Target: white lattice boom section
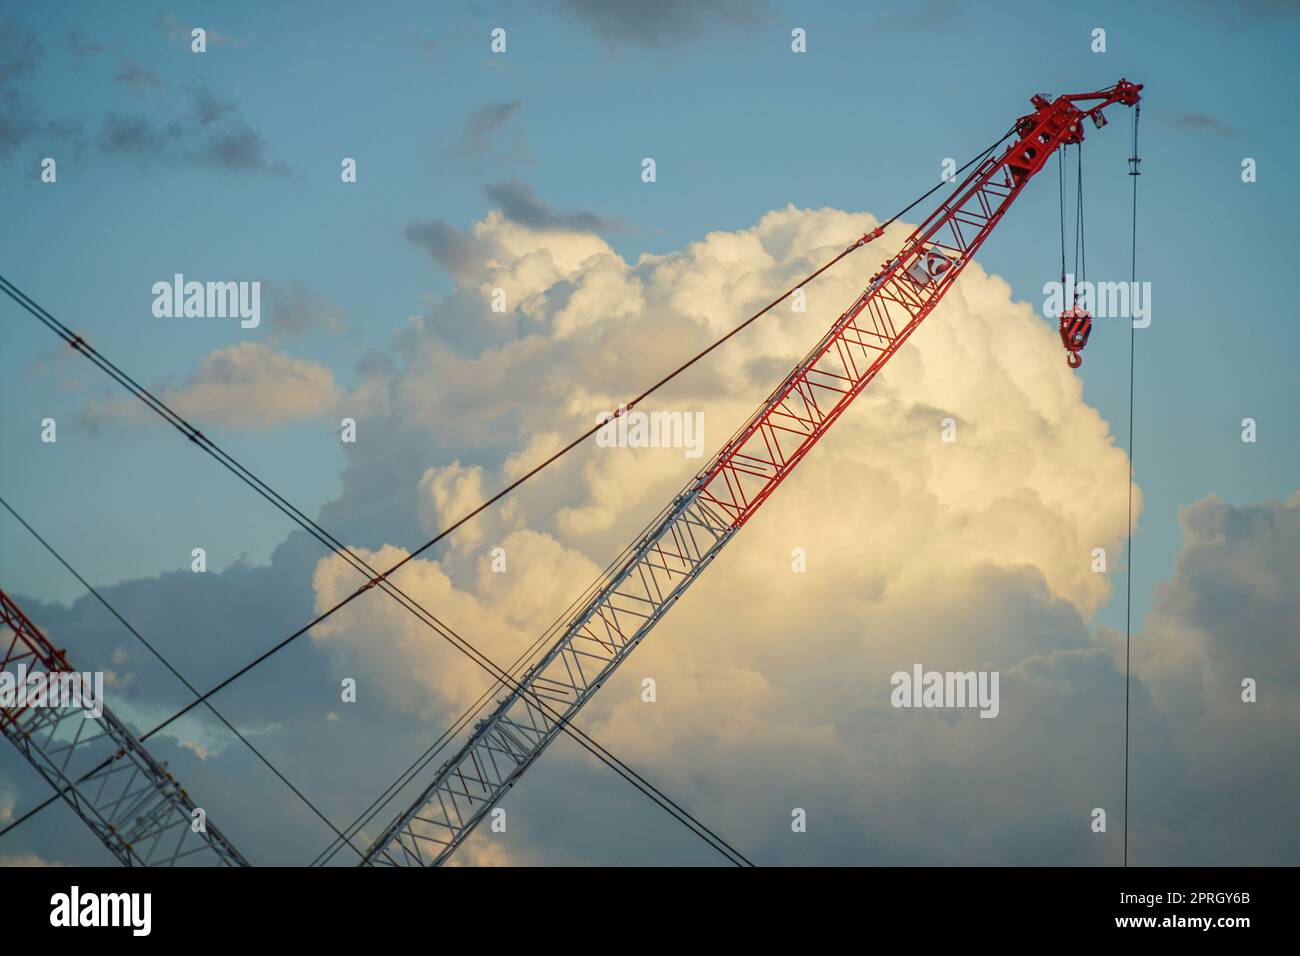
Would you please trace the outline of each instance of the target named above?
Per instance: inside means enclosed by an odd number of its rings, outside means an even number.
[[[88,716],[85,706],[18,705],[0,707],[0,730],[121,863],[128,866],[218,865],[247,867],[248,863],[205,815],[203,829],[195,833],[195,804],[183,788],[106,706],[99,717]],[[0,590],[0,671],[75,675],[62,650],[56,649],[4,592]]]
[[[562,636],[520,680],[520,688],[500,702],[490,716],[476,725],[472,737],[453,759],[444,764],[411,812],[396,820],[372,846],[366,861],[377,864],[437,864],[452,852],[570,719],[660,619],[736,530],[728,518],[700,501],[696,493],[681,495],[657,525],[637,543],[628,560],[606,578],[596,597],[574,618]]]

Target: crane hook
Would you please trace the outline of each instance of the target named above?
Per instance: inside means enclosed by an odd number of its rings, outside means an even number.
[[[1092,316],[1087,310],[1077,305],[1061,313],[1059,320],[1059,330],[1063,346],[1067,353],[1067,362],[1072,369],[1077,369],[1082,361],[1080,353],[1086,345],[1092,328]]]

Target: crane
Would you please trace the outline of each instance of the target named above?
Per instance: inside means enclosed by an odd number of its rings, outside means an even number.
[[[130,731],[106,706],[96,717],[82,700],[44,701],[38,707],[17,699],[0,706],[0,733],[7,737],[124,866],[173,866],[179,863],[226,866],[249,866],[247,861],[205,815],[161,762],[156,761]],[[51,683],[62,675],[76,675],[64,651],[55,647],[4,591],[0,589],[0,628],[8,629],[9,638],[0,630],[0,672],[41,676],[41,682]]]
[[[1122,79],[1110,88],[1086,93],[1031,97],[1033,112],[1018,118],[1006,135],[1016,138],[1001,155],[988,154],[904,242],[900,250],[871,277],[865,289],[741,427],[597,583],[554,642],[533,663],[414,800],[371,844],[361,865],[438,865],[446,861],[723,549],[934,309],[1030,180],[1058,148],[1083,142],[1085,122],[1105,126],[1104,109],[1115,104],[1137,107],[1142,86]],[[1066,337],[1063,318],[1062,336],[1075,368],[1080,343]],[[859,238],[851,249],[879,238],[884,230],[881,226]]]

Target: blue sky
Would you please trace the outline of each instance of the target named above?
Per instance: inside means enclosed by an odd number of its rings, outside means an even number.
[[[1278,96],[1295,77],[1293,17],[1269,5],[1227,20],[1215,5],[1102,5],[1083,11],[915,4],[889,16],[855,4],[776,9],[752,27],[702,19],[661,49],[607,43],[560,9],[536,15],[519,6],[392,4],[386,16],[345,4],[305,25],[292,6],[229,4],[210,28],[238,39],[201,57],[165,37],[164,15],[199,23],[201,5],[119,11],[73,3],[40,13],[14,11],[45,47],[29,95],[46,117],[83,123],[92,142],[104,113],[169,115],[200,85],[234,102],[289,174],[243,173],[100,155],[93,144],[60,157],[58,188],[44,188],[37,175],[39,157],[61,151],[35,137],[4,159],[9,228],[0,239],[6,275],[150,385],[182,377],[208,351],[240,334],[151,321],[147,288],[175,271],[302,281],[347,312],[353,333],[346,341],[312,341],[309,353],[347,381],[359,351],[384,345],[392,326],[450,284],[403,235],[409,220],[438,218],[464,227],[487,210],[481,183],[519,177],[554,207],[589,209],[627,226],[608,237],[625,258],[677,248],[711,230],[738,228],[787,203],[891,213],[930,186],[943,157],[968,158],[1025,109],[1030,92],[1097,89],[1123,76],[1145,83],[1139,204],[1139,277],[1153,282],[1154,325],[1139,336],[1137,481],[1149,492],[1136,571],[1147,585],[1167,571],[1179,543],[1176,509],[1213,490],[1234,501],[1283,496],[1297,473],[1292,359],[1300,340],[1289,299],[1269,253],[1293,245],[1297,185],[1284,171],[1298,144],[1294,125],[1277,121]],[[104,582],[166,568],[167,514],[199,501],[220,555],[266,558],[284,527],[201,463],[163,484],[105,467],[115,454],[101,437],[50,469],[18,453],[4,456],[4,485],[15,502],[39,513],[43,494],[76,501],[91,474],[118,511],[86,528],[87,510],[49,509],[41,524],[63,542],[90,533],[91,577]],[[1128,118],[1088,137],[1085,165],[1090,268],[1099,276],[1128,277]],[[980,258],[1034,303],[1056,271],[1056,184],[1045,177],[1024,198]],[[274,443],[247,446],[248,463],[309,510],[337,493],[338,446],[294,428]],[[29,386],[8,399],[4,436],[10,448],[30,422],[77,400],[39,382],[31,362],[57,349],[47,333],[6,306],[4,371]],[[1089,398],[1125,442],[1128,348],[1122,330],[1098,328],[1083,371]],[[488,103],[523,102],[490,155],[468,164],[445,155],[462,138],[466,114]],[[140,63],[166,86],[140,93],[110,80],[125,59]],[[26,573],[23,560],[7,571],[36,593],[69,596],[69,585]],[[161,433],[141,439],[155,460],[194,464]],[[492,57],[486,35],[499,22],[509,27],[507,57]],[[70,30],[113,50],[80,57],[68,48]],[[336,171],[343,155],[359,159],[359,183],[344,189]],[[789,24],[808,29],[809,54],[789,53]],[[639,181],[641,157],[655,156],[660,175],[652,190]],[[1240,418],[1260,421],[1260,443],[1242,448]],[[1258,160],[1259,182],[1240,182],[1242,157]],[[1090,31],[1107,28],[1107,53],[1090,52]]]
[[[1153,324],[1137,332],[1136,479],[1145,497],[1134,559],[1134,621],[1150,611],[1157,582],[1171,578],[1184,539],[1178,513],[1211,493],[1236,506],[1289,498],[1300,478],[1295,366],[1300,333],[1283,257],[1295,251],[1299,134],[1290,116],[1299,14],[1295,3],[1101,3],[1082,8],[931,1],[904,5],[739,3],[719,13],[668,3],[658,18],[592,15],[585,4],[185,4],[0,5],[0,91],[19,122],[0,130],[0,272],[149,387],[181,386],[212,351],[255,340],[329,369],[343,391],[362,383],[358,363],[401,360],[397,329],[454,293],[456,281],[406,234],[411,223],[441,221],[467,231],[494,207],[484,186],[520,183],[558,214],[591,213],[607,243],[627,262],[680,250],[715,230],[745,230],[771,209],[829,207],[887,217],[934,184],[945,156],[963,163],[1029,109],[1029,95],[1100,89],[1123,77],[1143,84],[1136,277],[1153,285]],[[0,491],[96,585],[118,584],[186,569],[194,541],[204,541],[213,569],[268,562],[291,528],[278,514],[162,426],[88,425],[84,410],[115,387],[8,300],[0,301],[0,372],[8,381],[0,424]],[[150,286],[178,272],[197,279],[239,277],[302,287],[341,322],[300,332],[154,319]],[[310,515],[341,498],[346,460],[334,420],[306,419],[268,430],[213,427],[210,432],[241,461]],[[1113,107],[1108,128],[1088,133],[1085,158],[1088,271],[1095,278],[1128,279],[1130,115]],[[1055,164],[1024,193],[977,259],[1036,309],[1059,264]],[[1085,398],[1128,446],[1128,330],[1119,320],[1098,321],[1081,370]],[[0,516],[0,577],[6,590],[43,601],[71,602],[82,591],[7,516]],[[249,135],[239,156],[213,161],[192,118],[201,94],[224,106],[226,122]],[[152,152],[112,150],[106,135],[116,116],[181,130]],[[353,534],[358,546],[414,545],[425,537],[417,526],[400,538],[387,527]],[[476,142],[471,131],[475,111],[508,107],[508,118]],[[198,56],[172,31],[205,25],[210,49]],[[1123,626],[1123,587],[1090,623]],[[494,466],[518,447],[480,447],[481,463]],[[58,444],[39,444],[39,421],[59,421]],[[57,157],[58,183],[40,182],[40,159]],[[790,53],[791,28],[807,29],[808,53]],[[340,183],[341,158],[357,159],[358,183]],[[507,29],[507,54],[489,52],[489,31]],[[1258,420],[1258,443],[1239,440],[1244,417]],[[657,183],[640,182],[641,159],[656,159]],[[1242,158],[1257,160],[1258,182],[1241,182]],[[1093,28],[1106,29],[1106,53],[1090,50]],[[629,395],[662,373],[648,366]]]

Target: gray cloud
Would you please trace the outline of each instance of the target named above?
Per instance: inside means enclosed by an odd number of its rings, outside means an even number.
[[[203,148],[188,155],[195,161],[236,171],[257,172],[267,172],[283,175],[289,174],[289,167],[282,161],[270,161],[266,154],[267,145],[264,137],[241,120],[235,127],[220,132],[209,138]]]
[[[274,332],[286,335],[299,335],[318,330],[338,333],[344,330],[344,311],[327,300],[313,293],[298,280],[286,283],[278,282],[263,282],[263,293],[267,299],[269,328]]]
[[[638,664],[615,675],[583,716],[584,726],[761,863],[1114,863],[1119,859],[1123,780],[1124,649],[1108,633],[1093,634],[1074,588],[1047,584],[1040,566],[1055,560],[994,546],[982,561],[983,536],[952,547],[930,570],[917,542],[906,545],[906,574],[850,566],[863,531],[841,544],[807,524],[828,462],[801,475],[802,491],[772,502],[765,526],[754,527],[638,653]],[[1286,721],[1280,711],[1260,749],[1247,745],[1256,714],[1238,703],[1226,674],[1273,673],[1271,694],[1294,700],[1297,586],[1283,586],[1299,564],[1300,540],[1274,508],[1229,510],[1202,505],[1188,511],[1189,541],[1162,620],[1152,618],[1133,646],[1168,644],[1157,658],[1192,656],[1196,681],[1134,665],[1132,858],[1143,863],[1295,862],[1297,827],[1285,810],[1300,794],[1283,774]],[[327,512],[345,523],[363,506],[367,521],[386,521],[368,498],[397,499],[420,464],[415,431],[426,428],[424,460],[482,462],[502,432],[537,433],[555,418],[552,408],[532,419],[516,406],[489,423],[486,410],[512,394],[523,407],[548,394],[533,370],[578,367],[587,386],[611,350],[591,334],[561,339],[563,359],[543,359],[538,337],[549,316],[575,310],[565,288],[591,289],[619,267],[586,252],[586,236],[534,236],[524,247],[493,246],[493,223],[476,227],[472,241],[444,224],[430,234],[441,254],[477,242],[492,264],[461,282],[467,293],[442,300],[400,341],[403,370],[392,374],[393,406],[407,408],[368,434],[383,450],[350,457],[344,497]],[[477,837],[467,849],[506,846],[512,859],[591,863],[696,861],[689,843],[643,838],[656,819],[569,747],[557,745],[507,801],[511,834]],[[996,721],[893,711],[885,701],[891,671],[911,663],[1002,672],[1003,711]],[[527,318],[507,346],[488,348],[470,370],[440,342],[450,313],[477,303],[479,325],[496,323],[477,291],[486,280],[506,286],[568,248],[560,276],[528,287]],[[793,666],[782,641],[766,645],[759,636],[809,632],[804,598],[787,609],[759,589],[778,586],[760,555],[781,555],[807,536],[818,542],[822,594],[834,608],[816,623],[819,646],[834,649],[835,668]],[[581,308],[610,324],[614,302],[644,299],[661,332],[674,310],[646,267]],[[1212,683],[1243,712],[1236,727],[1197,703],[1202,667],[1219,672]],[[921,389],[897,414],[901,434],[921,434],[939,405]],[[690,635],[711,633],[710,648],[726,639],[715,617],[720,606],[747,641],[732,654],[712,654]],[[1050,538],[1077,520],[1088,543],[1106,534],[1088,518],[1063,518],[1053,507],[1042,524]],[[482,443],[475,451],[443,446],[455,419],[471,422]],[[663,267],[699,296],[690,274],[720,282],[703,250],[698,269]],[[790,806],[805,806],[816,823],[804,840],[788,836]],[[649,673],[658,676],[662,699],[651,709],[638,704],[639,680]],[[1252,637],[1250,662],[1214,665],[1241,641],[1242,624]],[[1030,493],[1006,513],[1018,528],[1041,506]],[[462,610],[457,621],[471,640],[492,630]],[[1111,828],[1103,836],[1089,831],[1089,811],[1106,807]],[[1006,419],[972,409],[969,425],[976,433]],[[881,445],[845,434],[838,455]],[[630,363],[617,368],[619,394],[639,375]],[[866,399],[880,413],[895,401],[888,388]],[[924,497],[899,489],[899,508],[910,512]],[[1228,747],[1242,754],[1227,774],[1217,757]],[[466,548],[467,589],[482,552]],[[1003,291],[980,319],[1004,318]],[[440,558],[439,572],[457,575],[455,554]],[[864,462],[862,471],[892,487],[894,479]],[[1211,627],[1221,638],[1199,647],[1194,637]],[[484,356],[501,354],[506,371],[490,369]],[[505,531],[489,523],[484,540],[496,543]],[[1047,463],[1069,454],[1064,444],[1042,458]],[[581,809],[573,802],[577,780],[583,781]],[[561,440],[539,442],[538,458]],[[502,597],[494,591],[483,604],[495,609]],[[383,630],[377,612],[363,626]],[[595,561],[602,547],[580,547]],[[925,582],[939,575],[942,595]],[[987,520],[981,505],[968,520]]]
[[[1232,136],[1236,131],[1221,119],[1209,114],[1201,112],[1183,112],[1177,114],[1174,121],[1175,126],[1180,129],[1213,133],[1222,136]]]
[[[289,634],[313,615],[308,579],[324,549],[304,533],[295,532],[277,549],[269,566],[252,566],[242,561],[203,576],[180,572],[102,587],[105,598],[195,686],[204,689],[265,649],[271,634]],[[278,767],[341,824],[375,795],[353,800],[356,772],[375,773],[375,779],[391,779],[399,769],[364,743],[378,730],[406,755],[418,753],[429,728],[416,721],[393,722],[374,712],[374,699],[334,710],[337,694],[317,691],[338,686],[321,655],[309,652],[304,638],[299,648],[284,652],[289,666],[269,665],[213,698],[214,705],[273,760]],[[200,708],[146,745],[208,810],[212,819],[256,863],[306,863],[333,835],[206,711]],[[27,614],[47,633],[55,636],[79,667],[114,674],[107,689],[108,705],[139,734],[193,699],[183,686],[89,595],[64,606],[18,597]],[[0,852],[7,859],[32,853],[44,861],[113,865],[105,849],[60,801],[6,837]],[[0,821],[45,799],[50,788],[6,742],[0,752]],[[191,611],[206,616],[191,640],[179,638],[178,624]],[[337,745],[350,755],[341,767],[319,757]],[[287,752],[279,745],[284,739],[297,741]],[[275,703],[288,699],[296,702],[287,709]]]
[[[15,18],[10,17],[0,27],[0,90],[10,86],[16,79],[32,72],[43,53],[43,48],[34,34],[22,30]]]
[[[1132,641],[1134,675],[1151,702],[1147,713],[1134,713],[1134,801],[1143,851],[1158,855],[1156,862],[1175,865],[1295,865],[1300,856],[1300,827],[1293,811],[1300,799],[1300,780],[1294,772],[1297,728],[1300,722],[1300,506],[1300,491],[1286,500],[1232,505],[1213,495],[1181,510],[1184,541],[1172,578],[1156,585],[1152,610]],[[1258,684],[1257,702],[1242,701],[1242,681],[1250,677]],[[1117,656],[1123,650],[1122,635],[1108,635]]]
[[[11,94],[0,93],[0,157],[9,156],[20,146],[30,140],[40,140],[44,145],[40,148],[70,147],[79,152],[83,144],[81,125],[77,121],[59,120],[42,121],[31,112],[22,98]]]
[[[601,233],[622,228],[620,223],[586,211],[563,213],[557,211],[534,193],[528,185],[515,179],[501,183],[485,185],[483,189],[488,198],[508,220],[538,231],[555,231],[585,233]]]
[[[962,9],[958,0],[916,0],[918,1],[903,8],[902,12],[893,12],[881,18],[880,24],[882,28],[896,31],[934,34],[951,32],[961,23]]]
[[[1067,582],[1057,531],[1077,527],[1088,544],[1123,526],[1122,502],[1100,526],[1090,506],[1064,511],[1019,491],[1003,505],[933,495],[954,490],[942,476],[919,488],[897,477],[933,444],[906,426],[912,407],[937,407],[949,387],[970,407],[988,384],[954,365],[919,373],[908,404],[887,383],[778,497],[582,714],[579,723],[759,863],[1115,863],[1119,858],[1124,699],[1123,644],[1091,632]],[[461,461],[491,469],[484,487],[500,487],[507,454],[529,463],[554,446],[543,432],[590,420],[582,403],[566,414],[563,400],[575,379],[619,395],[678,351],[696,322],[679,315],[735,268],[707,248],[624,269],[588,235],[524,234],[493,217],[470,237],[441,222],[412,223],[406,235],[433,256],[464,265],[485,248],[510,282],[557,257],[564,268],[525,291],[537,304],[504,345],[450,361],[434,322],[406,324],[391,348],[357,364],[366,386],[389,396],[366,407],[362,445],[346,447],[341,494],[321,510],[320,522],[351,545],[414,545],[424,536],[414,491],[426,469]],[[1285,504],[1231,507],[1211,498],[1186,510],[1184,553],[1134,643],[1132,857],[1137,864],[1297,862],[1294,763],[1300,495]],[[358,704],[337,705],[342,652],[411,619],[376,590],[339,615],[331,645],[315,634],[222,692],[216,701],[336,823],[347,822],[446,725],[392,705],[394,668],[366,677]],[[197,685],[207,687],[312,617],[318,543],[295,531],[264,567],[239,563],[204,576],[181,571],[106,587],[107,597]],[[476,833],[459,858],[552,863],[714,863],[710,852],[569,742],[559,741],[506,799],[509,833]],[[204,716],[180,733],[155,737],[150,746],[255,863],[304,863],[329,840],[329,833]],[[521,536],[507,575],[481,575],[483,548],[452,543],[435,561],[413,561],[401,583],[484,651],[511,660],[501,621],[517,628],[520,648],[577,590],[553,549],[530,555]],[[27,610],[84,667],[116,668],[124,682],[110,701],[138,726],[189,697],[84,598],[65,608],[33,601]],[[562,463],[517,498],[517,512],[480,516],[486,546],[516,528],[547,535],[601,564],[662,498],[645,480],[615,500],[622,524],[596,540],[560,535],[553,516],[599,492],[602,475],[582,476],[589,461]],[[890,709],[889,672],[917,660],[929,667],[1001,671],[1000,717]],[[104,862],[103,851],[64,809],[48,810],[8,837],[2,852],[68,862]],[[1012,307],[1003,283],[968,272],[968,301],[946,304],[987,329],[1036,319]],[[969,416],[982,451],[963,466],[963,477],[1005,493],[999,470],[988,467],[1009,403],[992,400]],[[0,816],[33,806],[49,789],[10,750],[0,756]],[[431,317],[460,308],[482,326],[497,322],[478,290],[487,274],[470,274],[456,294],[431,306]],[[1083,440],[1090,455],[1107,442],[1101,430],[1082,440],[1065,417],[1052,426],[1067,438],[1034,458],[1049,467]],[[797,593],[782,570],[790,545],[815,542],[816,561]],[[868,504],[823,516],[808,503],[826,499],[849,475]],[[414,629],[409,643],[379,644],[374,666],[437,639]],[[750,357],[783,355],[807,333],[774,343],[737,340]],[[1240,704],[1235,684],[1241,674],[1264,674],[1260,705]],[[547,336],[559,316],[582,309],[584,335]],[[1047,331],[1030,352],[1042,369],[1061,365]],[[431,767],[375,819],[382,827],[428,778]],[[661,697],[652,709],[640,703],[640,679],[657,675]],[[790,807],[808,808],[810,832],[791,838]],[[1108,807],[1110,832],[1091,833],[1089,811]],[[918,342],[923,367],[953,350]],[[836,217],[820,235],[860,234]],[[1048,533],[1040,545],[1016,539],[1037,524]],[[933,517],[934,534],[907,534]],[[610,305],[639,302],[631,318]],[[430,694],[429,705],[453,709],[449,699]],[[855,279],[830,277],[850,296]],[[491,244],[494,229],[519,247]],[[675,492],[680,461],[665,472]],[[796,260],[765,281],[784,281]],[[561,293],[584,288],[586,304]]]
[[[166,147],[166,135],[147,118],[140,116],[124,116],[111,112],[105,116],[98,140],[100,148],[108,154],[123,154],[144,158],[159,155]]]
[[[767,19],[773,11],[767,0],[661,0],[655,3],[646,3],[641,0],[565,0],[564,6],[609,47],[630,46],[646,48],[662,48],[693,40],[710,30],[750,29]]]
[[[181,42],[189,44],[192,38],[192,30],[200,23],[189,26],[182,24],[171,12],[165,12],[161,15],[160,22],[161,28],[168,41],[172,43]],[[205,25],[206,40],[210,44],[243,46],[245,41],[241,38],[228,35]]]
[[[22,29],[14,18],[10,17],[0,24],[0,157],[8,156],[30,140],[41,138],[63,143],[75,140],[79,127],[74,123],[48,121],[41,118],[29,97],[24,83],[31,77],[44,54],[44,49],[35,35]]]
[[[67,35],[68,50],[79,56],[92,56],[106,52],[108,48],[106,45],[87,37],[78,31],[70,30]]]
[[[201,87],[194,91],[194,97],[192,106],[194,119],[203,127],[219,121],[235,112],[236,107],[234,101],[224,101],[219,99],[205,87]]]
[[[1194,6],[1204,12],[1209,13],[1227,22],[1232,22],[1243,17],[1272,19],[1300,14],[1300,0],[1239,0],[1238,3],[1227,5],[1211,0],[1199,0]]]
[[[13,91],[0,91],[0,156],[8,156],[21,146],[26,141],[38,124],[34,116],[23,100]]]
[[[105,117],[98,143],[105,152],[127,155],[142,160],[210,166],[237,172],[260,172],[285,175],[291,172],[286,163],[269,159],[265,138],[247,123],[233,103],[219,100],[204,87],[193,92],[188,109],[168,123],[158,123],[142,115],[120,115],[112,112]]]
[[[113,82],[127,86],[132,92],[142,92],[148,90],[158,90],[163,88],[162,80],[133,60],[125,58],[119,65],[118,70],[114,77]]]
[[[163,12],[160,17],[160,25],[163,32],[169,42],[176,42],[188,36],[189,32],[171,12]]]
[[[170,119],[159,120],[150,115],[107,112],[100,121],[95,142],[104,154],[129,157],[144,162],[206,166],[238,172],[288,174],[290,170],[286,163],[270,158],[266,139],[243,118],[234,102],[220,99],[203,86],[192,91],[188,102]],[[42,119],[25,86],[43,57],[43,48],[33,33],[23,31],[12,17],[0,26],[0,157],[6,157],[28,144],[82,147],[81,123]],[[165,88],[160,78],[133,60],[123,59],[111,80],[136,92]],[[75,33],[68,39],[75,51],[102,52],[102,44],[85,42]]]
[[[448,155],[456,157],[471,157],[481,155],[489,148],[494,134],[505,126],[523,105],[522,99],[511,102],[485,105],[471,113],[466,121],[461,140],[447,149]]]
[[[477,270],[481,264],[481,256],[474,242],[444,220],[414,222],[407,226],[406,238],[429,253],[432,258],[454,276],[461,276]]]

